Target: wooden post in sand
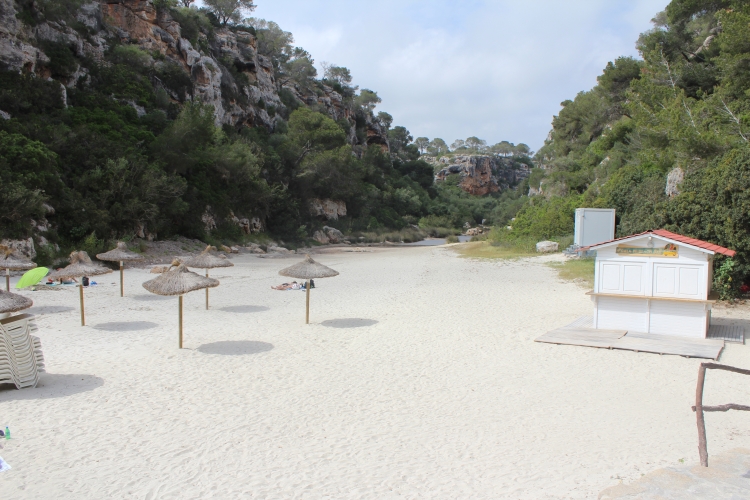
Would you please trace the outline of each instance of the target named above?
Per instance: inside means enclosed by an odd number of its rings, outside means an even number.
[[[121,297],[125,296],[124,295],[123,275],[123,270],[124,266],[123,261],[120,261],[120,268],[119,266],[120,274],[120,287]]]
[[[705,377],[705,364],[701,363],[699,368],[696,392],[696,401],[695,410],[697,418],[699,455],[701,466],[708,467],[708,463],[707,446],[704,414],[702,402]]]
[[[9,275],[9,270],[10,269],[6,268],[6,291],[10,292],[9,280],[10,276]]]
[[[704,412],[725,412],[729,410],[750,411],[750,406],[730,403],[729,404],[714,406],[703,406],[702,403],[706,369],[717,369],[746,375],[750,375],[750,370],[714,363],[701,363],[699,368],[696,392],[696,405],[692,407],[692,411],[696,412],[699,442],[699,454],[702,467],[708,467],[707,443],[705,427]]]
[[[209,308],[209,288],[207,288],[205,289],[206,295],[206,310],[210,309]],[[206,276],[208,279],[209,275],[209,271],[207,267],[206,272]]]
[[[85,313],[84,300],[84,296],[83,283],[79,284],[79,288],[80,294],[79,292],[80,300],[80,306],[81,322],[81,326],[85,326]]]
[[[183,295],[180,295],[179,298],[179,348],[182,349],[183,345]]]
[[[310,296],[310,281],[309,279],[306,283],[306,324],[309,324],[309,316]]]

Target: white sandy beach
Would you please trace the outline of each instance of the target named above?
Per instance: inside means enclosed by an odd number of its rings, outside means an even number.
[[[276,273],[301,258],[263,259],[245,254],[234,258],[235,267],[211,272],[222,284],[211,292],[212,310],[204,311],[204,292],[193,292],[185,298],[185,350],[177,349],[177,298],[153,296],[140,285],[155,276],[144,270],[126,270],[126,297],[120,299],[116,273],[96,278],[100,285],[86,291],[87,328],[79,325],[78,290],[23,292],[33,298],[48,371],[36,389],[0,388],[0,427],[10,426],[13,439],[1,442],[0,454],[14,469],[0,475],[0,499],[112,499],[465,498],[572,499],[593,498],[606,488],[664,466],[698,461],[694,403],[698,359],[535,343],[537,336],[592,312],[592,305],[581,286],[560,281],[544,258],[512,262],[463,260],[446,248],[413,248],[318,255],[316,260],[341,272],[339,277],[318,280],[312,294],[311,325],[304,325],[304,292],[271,290],[270,286],[286,281]],[[750,445],[750,427],[742,411],[706,415],[709,454]],[[708,373],[705,404],[750,402],[750,385],[740,374]],[[750,346],[727,344],[720,362],[750,369]],[[715,309],[714,315],[750,319],[750,307]]]

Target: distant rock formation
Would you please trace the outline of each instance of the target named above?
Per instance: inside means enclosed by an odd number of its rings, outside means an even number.
[[[465,191],[473,195],[481,196],[507,189],[514,187],[522,180],[530,176],[531,168],[524,164],[513,164],[512,160],[493,156],[477,155],[463,155],[459,156],[445,156],[438,158],[428,156],[420,158],[435,166],[442,167],[435,175],[435,182],[443,182],[449,175],[456,174],[460,176],[459,186]]]

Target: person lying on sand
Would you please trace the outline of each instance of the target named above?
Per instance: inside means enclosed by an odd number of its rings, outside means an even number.
[[[295,281],[294,281],[290,283],[284,283],[280,285],[276,286],[272,286],[271,288],[275,290],[304,290],[305,288],[305,284],[300,284]]]
[[[280,285],[276,286],[272,286],[271,288],[275,290],[286,290],[299,289],[299,284],[295,281],[294,281],[290,283],[284,283]]]

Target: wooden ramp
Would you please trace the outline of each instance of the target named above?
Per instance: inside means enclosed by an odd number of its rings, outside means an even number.
[[[692,339],[678,336],[650,334],[635,332],[629,332],[626,336],[620,339],[612,347],[616,349],[621,349],[662,354],[668,354],[717,360],[724,347],[724,341],[719,339]]]
[[[613,344],[627,333],[627,331],[621,330],[598,330],[590,328],[569,328],[566,327],[548,332],[535,340],[537,342],[595,347],[606,348],[611,348]]]
[[[724,346],[724,341],[720,339],[693,339],[676,336],[650,334],[620,330],[609,330],[595,329],[579,325],[592,325],[591,317],[585,317],[577,320],[569,325],[546,333],[535,340],[537,342],[627,350],[642,352],[676,355],[717,360]]]
[[[744,327],[734,324],[729,324],[725,323],[719,319],[714,319],[712,318],[710,327],[707,333],[707,339],[719,339],[728,342],[739,343],[744,344],[745,338]]]

